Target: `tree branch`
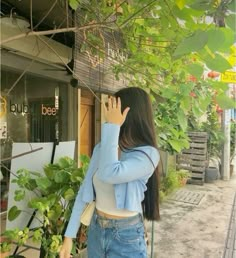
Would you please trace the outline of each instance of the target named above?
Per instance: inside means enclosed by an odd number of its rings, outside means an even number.
[[[1,45],[9,42],[15,40],[26,37],[31,36],[39,36],[55,34],[60,33],[69,32],[73,32],[95,28],[106,28],[110,29],[111,28],[107,26],[112,23],[114,22],[108,22],[105,24],[101,24],[99,23],[95,24],[90,24],[79,27],[81,28],[73,27],[59,29],[55,29],[44,31],[32,31],[16,35],[1,41],[0,44]]]
[[[17,158],[31,153],[38,151],[43,149],[43,147],[41,147],[30,151],[19,154],[11,157],[6,157],[8,158],[1,159],[1,162],[3,162]]]
[[[121,28],[122,28],[134,17],[139,13],[146,9],[146,8],[150,6],[157,1],[155,0],[152,1],[146,5],[142,8],[138,10],[138,11],[134,13],[119,26]]]

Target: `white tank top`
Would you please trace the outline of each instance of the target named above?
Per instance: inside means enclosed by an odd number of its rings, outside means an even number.
[[[102,181],[97,177],[97,173],[95,173],[93,177],[93,183],[96,194],[96,207],[98,210],[108,214],[113,215],[125,217],[129,217],[138,214],[138,212],[135,212],[129,211],[125,209],[117,209],[116,204],[114,188],[115,187],[111,184],[106,183]]]

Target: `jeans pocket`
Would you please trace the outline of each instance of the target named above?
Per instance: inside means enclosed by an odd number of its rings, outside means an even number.
[[[131,227],[130,226],[126,228],[118,228],[116,232],[116,239],[121,242],[125,244],[131,244],[140,243],[144,238],[144,228],[142,223],[142,225],[138,224],[140,225],[135,225]]]

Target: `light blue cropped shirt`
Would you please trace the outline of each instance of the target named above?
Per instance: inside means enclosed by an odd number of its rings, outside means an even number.
[[[86,204],[95,199],[92,178],[95,172],[96,172],[100,180],[114,185],[116,205],[118,209],[125,209],[138,212],[142,214],[142,208],[141,204],[144,197],[144,193],[146,190],[146,183],[154,171],[154,165],[157,166],[160,158],[158,150],[151,146],[143,146],[132,149],[132,151],[122,152],[119,159],[118,154],[118,141],[120,129],[119,125],[109,123],[105,123],[102,125],[101,138],[101,142],[95,146],[85,178],[81,186],[76,198],[68,225],[65,234],[66,237],[75,238],[80,225],[80,217]],[[146,153],[152,161],[152,163],[149,159],[142,151]]]

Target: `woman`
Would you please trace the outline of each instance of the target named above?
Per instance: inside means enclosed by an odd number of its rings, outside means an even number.
[[[105,123],[102,125],[101,142],[95,146],[88,170],[84,181],[77,195],[70,220],[66,230],[63,245],[60,252],[60,258],[69,258],[72,246],[72,239],[75,238],[80,225],[80,217],[86,203],[96,200],[96,208],[88,232],[88,257],[91,258],[122,258],[147,257],[147,251],[143,219],[154,220],[159,219],[158,184],[157,165],[159,161],[159,155],[156,144],[153,116],[151,103],[148,95],[144,90],[134,87],[119,90],[113,98],[109,98],[108,103],[108,107],[104,105]]]

